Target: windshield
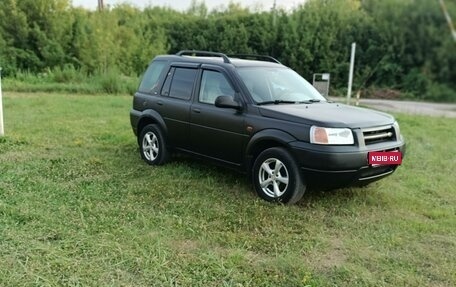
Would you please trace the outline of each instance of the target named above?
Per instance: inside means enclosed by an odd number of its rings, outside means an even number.
[[[289,68],[276,68],[254,67],[249,67],[247,68],[238,68],[238,72],[241,78],[248,89],[255,102],[259,104],[274,103],[317,102],[326,100],[314,87],[298,74]]]

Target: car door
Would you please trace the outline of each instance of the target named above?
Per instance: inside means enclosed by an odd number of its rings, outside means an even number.
[[[190,129],[189,125],[191,100],[195,84],[196,77],[198,73],[197,65],[189,64],[177,64],[171,66],[167,75],[160,93],[161,96],[157,99],[155,108],[160,114],[164,120],[167,128],[167,136],[169,144],[177,148],[187,149],[190,144]]]
[[[234,85],[225,72],[219,67],[207,65],[203,65],[201,71],[199,88],[196,91],[195,99],[192,106],[190,114],[190,119],[191,147],[194,152],[240,166],[243,162],[243,151],[247,136],[244,127],[244,116],[241,110],[226,108],[219,108],[215,106],[215,99],[220,95],[231,96],[240,102],[239,94],[235,92]]]

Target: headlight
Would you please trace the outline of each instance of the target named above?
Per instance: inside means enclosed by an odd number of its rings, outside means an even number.
[[[338,145],[345,145],[354,144],[354,140],[352,131],[347,128],[326,128],[322,127],[312,126],[310,130],[310,142],[315,144]]]

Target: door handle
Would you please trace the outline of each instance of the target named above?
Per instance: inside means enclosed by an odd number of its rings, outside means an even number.
[[[201,113],[201,110],[196,108],[195,109],[194,107],[193,112],[197,113]]]
[[[158,102],[157,100],[157,105],[158,105],[162,106],[163,104],[163,102],[159,100]]]

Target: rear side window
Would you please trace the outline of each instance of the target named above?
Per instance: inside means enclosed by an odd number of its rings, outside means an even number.
[[[160,76],[162,71],[166,64],[166,61],[155,61],[150,64],[145,73],[141,82],[140,86],[138,90],[141,92],[146,93],[150,93],[157,87]]]
[[[166,80],[167,83],[169,81],[169,77],[173,76],[172,77],[171,83],[168,96],[181,99],[188,100],[191,98],[193,87],[197,72],[197,69],[185,68],[175,68],[174,73],[168,73],[168,77]],[[164,93],[162,90],[162,94],[166,95],[166,90]]]

